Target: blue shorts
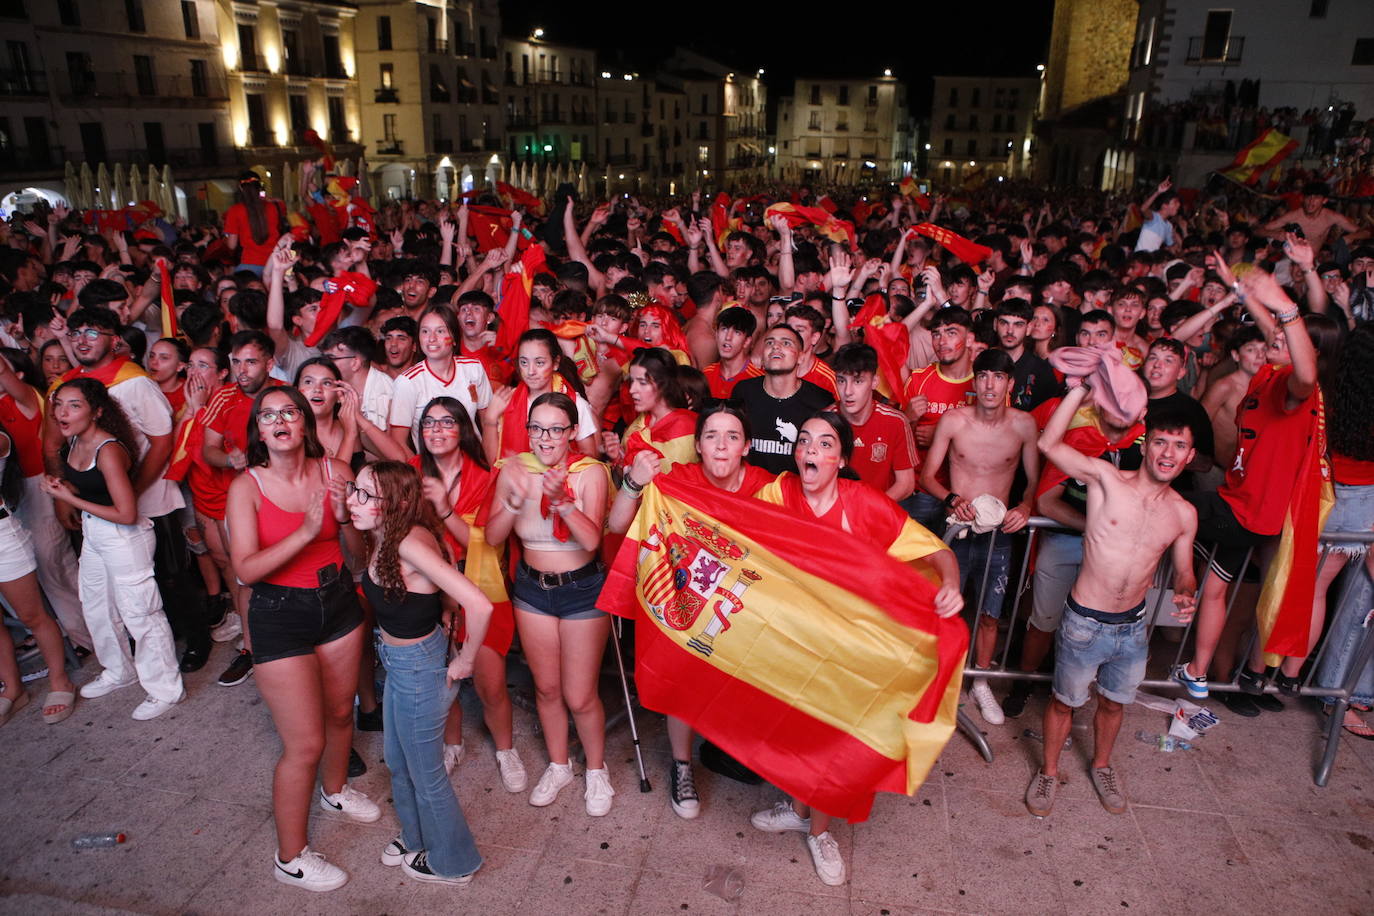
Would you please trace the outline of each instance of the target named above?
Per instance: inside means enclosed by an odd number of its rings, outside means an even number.
[[[604,616],[605,612],[595,607],[605,580],[605,571],[596,560],[579,570],[563,574],[563,584],[552,584],[551,577],[555,574],[544,574],[531,568],[522,561],[517,568],[512,593],[512,604],[516,610],[556,617],[563,620],[591,619]]]
[[[1140,615],[1130,622],[1114,624],[1103,622],[1080,612],[1081,606],[1070,596],[1067,600],[1062,620],[1056,632],[1053,695],[1062,703],[1074,709],[1083,706],[1090,697],[1089,687],[1096,679],[1099,695],[1123,705],[1133,703],[1139,683],[1145,678],[1148,652],[1146,615]]]
[[[995,620],[1001,616],[1005,602],[1011,556],[1012,536],[1000,531],[992,531],[981,534],[969,532],[965,537],[957,538],[950,544],[959,565],[961,591],[969,598],[968,605],[976,608],[984,615]],[[982,589],[981,602],[977,599]]]

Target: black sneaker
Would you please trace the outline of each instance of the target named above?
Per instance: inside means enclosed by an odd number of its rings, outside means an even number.
[[[1024,711],[1031,693],[1030,685],[1022,682],[1017,682],[1011,691],[1002,702],[1002,709],[1005,716],[1009,718],[1018,718]]]
[[[458,876],[444,876],[436,874],[429,865],[427,859],[427,850],[421,850],[402,859],[401,866],[404,873],[408,876],[416,880],[429,883],[441,883],[456,886],[467,886],[473,881],[474,873]]]
[[[383,713],[380,703],[372,712],[364,713],[359,709],[357,713],[357,729],[361,731],[378,732],[383,730]]]
[[[189,645],[179,661],[179,670],[183,673],[190,673],[202,669],[208,662],[210,651],[210,645]]]
[[[226,592],[212,596],[207,599],[207,617],[209,618],[208,629],[213,629],[224,623],[226,616],[233,608],[232,600]]]
[[[232,687],[242,683],[253,674],[253,663],[251,655],[247,650],[241,650],[224,672],[218,679],[218,685],[226,687]]]
[[[670,765],[670,801],[672,809],[677,815],[685,819],[693,819],[699,815],[699,797],[695,789],[691,762],[674,759]]]
[[[1281,700],[1276,696],[1267,693],[1256,696],[1252,698],[1258,709],[1267,712],[1279,712],[1284,710],[1285,706]]]
[[[1247,718],[1253,718],[1260,715],[1261,710],[1253,696],[1242,693],[1225,692],[1216,694],[1221,703],[1233,714]]]
[[[350,753],[347,773],[349,778],[356,778],[364,775],[367,771],[367,765],[355,749],[351,748]]]
[[[1237,676],[1237,685],[1244,693],[1254,696],[1263,695],[1265,687],[1265,675],[1251,671],[1243,666]]]

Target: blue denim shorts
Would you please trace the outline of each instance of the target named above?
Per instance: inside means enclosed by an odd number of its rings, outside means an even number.
[[[1096,679],[1099,695],[1124,705],[1132,703],[1139,685],[1145,676],[1148,654],[1147,631],[1147,615],[1128,623],[1109,624],[1084,615],[1076,610],[1077,603],[1069,596],[1056,635],[1053,695],[1065,705],[1075,708],[1083,706],[1090,697],[1089,687]]]
[[[969,599],[968,606],[977,608],[984,615],[994,620],[1000,618],[1005,602],[1011,558],[1012,536],[998,530],[979,534],[970,532],[964,537],[955,539],[951,545],[959,566],[961,589]],[[982,595],[981,602],[977,601],[981,589]]]
[[[521,562],[517,568],[511,597],[514,609],[555,617],[564,620],[591,619],[604,616],[605,612],[597,609],[596,604],[605,580],[605,570],[600,568],[580,578],[550,587],[546,581],[541,581],[542,574]]]

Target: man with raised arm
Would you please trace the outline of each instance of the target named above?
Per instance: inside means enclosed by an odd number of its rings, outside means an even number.
[[[1101,804],[1111,813],[1122,814],[1128,806],[1109,760],[1126,705],[1132,702],[1145,673],[1148,651],[1145,599],[1161,557],[1167,549],[1172,560],[1175,616],[1186,623],[1194,613],[1196,582],[1192,569],[1192,549],[1197,526],[1196,510],[1169,486],[1194,457],[1191,427],[1187,416],[1162,409],[1147,419],[1143,464],[1138,471],[1120,471],[1107,461],[1086,457],[1063,440],[1070,422],[1086,397],[1081,384],[1066,396],[1052,416],[1038,442],[1047,459],[1087,486],[1087,505],[1083,565],[1069,595],[1057,633],[1053,695],[1044,716],[1044,762],[1029,784],[1024,801],[1032,814],[1041,818],[1050,814],[1059,782],[1059,759],[1075,710],[1088,702],[1090,686],[1096,681],[1098,698],[1094,721],[1094,745],[1090,775]]]

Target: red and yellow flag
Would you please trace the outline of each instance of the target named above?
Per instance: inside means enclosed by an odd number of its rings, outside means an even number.
[[[853,224],[846,220],[838,219],[822,207],[811,207],[788,203],[776,203],[765,210],[765,220],[770,221],[775,216],[782,216],[792,228],[802,224],[810,224],[816,226],[821,235],[834,242],[853,246],[856,242],[856,234]]]
[[[1262,175],[1290,155],[1297,147],[1297,141],[1269,127],[1248,145],[1239,151],[1231,164],[1218,173],[1224,177],[1241,184],[1253,186],[1258,184]]]
[[[611,569],[598,606],[636,619],[636,682],[642,701],[649,708],[682,718],[732,756],[786,792],[832,815],[860,822],[867,817],[878,790],[914,794],[954,730],[967,629],[958,618],[939,618],[932,609],[935,586],[916,570],[856,536],[840,549],[788,509],[720,490],[686,475],[665,475],[644,489],[642,506]]]
[[[980,263],[992,254],[991,249],[976,243],[948,229],[929,222],[923,222],[913,227],[916,232],[939,243],[966,264],[972,267]]]
[[[906,407],[904,368],[909,354],[910,336],[907,327],[900,322],[891,321],[888,316],[888,302],[883,294],[872,294],[865,301],[865,305],[851,321],[850,330],[864,330],[864,341],[877,352],[879,365],[878,391],[902,409]]]
[[[929,195],[921,192],[915,177],[907,176],[899,182],[899,190],[901,194],[909,198],[914,205],[922,209],[929,210],[933,204]]]
[[[498,308],[501,321],[494,346],[499,352],[515,355],[519,338],[529,327],[532,285],[535,275],[543,270],[546,262],[542,246],[533,245],[525,249],[521,257],[503,277],[501,299]]]
[[[178,324],[174,301],[174,294],[169,270],[165,258],[158,258],[156,263],[159,273],[159,288],[161,307],[161,333],[163,338],[175,338],[178,333]]]

